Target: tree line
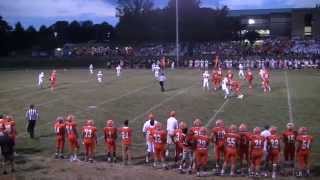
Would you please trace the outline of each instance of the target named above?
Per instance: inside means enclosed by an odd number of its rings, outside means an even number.
[[[91,20],[81,22],[77,21],[67,22],[69,21],[58,21],[47,27],[43,25],[37,30],[32,26],[25,28],[19,22],[12,28],[0,15],[0,55],[7,55],[11,52],[18,52],[34,48],[45,49],[52,49],[67,43],[86,43],[90,41],[97,42],[128,43],[157,42],[171,42],[175,41],[176,5],[176,0],[169,0],[167,6],[160,8],[154,7],[154,0],[117,0],[118,4],[116,8],[119,21],[114,28],[106,22],[95,24]],[[182,42],[220,41],[238,39],[239,32],[241,29],[241,25],[238,19],[227,15],[229,10],[226,6],[219,9],[201,7],[201,0],[179,0],[179,14],[180,38]]]

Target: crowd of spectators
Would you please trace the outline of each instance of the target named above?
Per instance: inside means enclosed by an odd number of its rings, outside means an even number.
[[[320,40],[312,39],[308,40],[296,39],[264,39],[266,40],[256,42],[254,45],[250,45],[246,42],[240,41],[220,42],[190,43],[180,43],[180,50],[181,62],[177,63],[181,66],[197,68],[201,68],[201,62],[209,62],[209,66],[214,65],[213,61],[218,54],[220,63],[225,68],[231,68],[236,67],[241,63],[246,67],[255,68],[259,68],[263,66],[267,66],[274,69],[281,68],[288,68],[319,67],[320,59]],[[87,45],[74,45],[68,44],[58,51],[60,51],[60,56],[67,56],[71,57],[78,56],[99,56],[106,57],[109,65],[117,64],[117,61],[123,61],[124,66],[131,64],[131,66],[138,67],[149,67],[153,62],[157,62],[165,56],[169,63],[175,60],[176,48],[175,43],[145,43],[145,44],[128,46]]]

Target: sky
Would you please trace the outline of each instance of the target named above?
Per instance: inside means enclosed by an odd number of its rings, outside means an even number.
[[[100,23],[104,21],[114,25],[119,21],[115,16],[116,12],[115,8],[117,0],[0,0],[0,16],[1,16],[12,25],[19,21],[26,27],[32,25],[38,29],[42,24],[49,26],[58,20],[65,20],[69,21],[76,20],[80,21],[91,20],[95,23]],[[280,8],[291,8],[310,7],[314,7],[320,0],[202,0],[201,6],[206,7],[215,7],[218,5],[226,5],[231,9],[235,10],[240,9],[257,9]],[[155,0],[155,7],[163,7],[167,5],[168,0]]]

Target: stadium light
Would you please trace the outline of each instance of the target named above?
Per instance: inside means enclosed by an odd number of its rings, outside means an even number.
[[[179,17],[178,4],[178,0],[176,0],[176,62],[178,66],[180,66],[179,57]]]
[[[248,24],[251,25],[255,24],[255,20],[253,19],[248,19]]]

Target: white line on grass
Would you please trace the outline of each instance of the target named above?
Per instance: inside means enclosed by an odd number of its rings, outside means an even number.
[[[225,100],[224,102],[220,107],[215,113],[209,120],[205,126],[205,127],[209,127],[213,121],[214,121],[216,117],[222,110],[229,100],[229,99]]]
[[[191,86],[185,88],[179,91],[173,95],[161,101],[160,103],[156,104],[150,108],[146,111],[136,116],[131,120],[130,119],[130,123],[132,123],[143,117],[155,109],[156,109],[162,106],[166,103],[170,101],[180,95],[185,93],[186,92],[193,86],[195,85],[191,85]],[[99,140],[103,138],[103,136],[101,136],[97,139]]]
[[[293,116],[292,105],[290,91],[289,87],[289,83],[287,73],[287,71],[284,72],[285,76],[285,80],[287,92],[288,106],[288,111],[289,119],[290,123],[293,123],[294,119],[293,121]]]

